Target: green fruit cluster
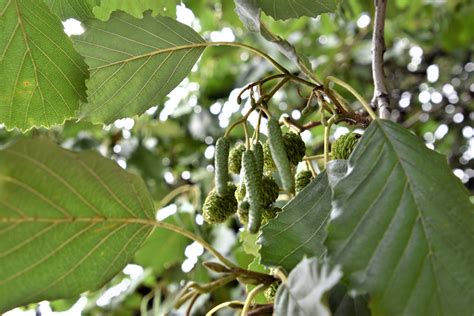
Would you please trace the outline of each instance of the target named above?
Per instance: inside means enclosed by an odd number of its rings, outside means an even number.
[[[249,206],[248,201],[245,200],[240,203],[239,202],[239,207],[237,213],[239,220],[242,224],[248,224],[249,208]],[[282,209],[278,207],[274,207],[271,206],[264,208],[262,212],[262,225],[266,224],[270,220],[274,218],[278,213],[282,211]]]
[[[211,190],[205,199],[202,211],[203,215],[205,221],[211,224],[221,223],[225,221],[232,215],[236,213],[238,204],[236,200],[234,194],[237,187],[232,183],[228,183],[228,188],[227,192],[224,196],[220,196],[216,193],[215,189]]]
[[[246,149],[244,144],[239,144],[231,149],[229,156],[228,165],[229,171],[235,174],[239,174],[241,170],[242,155]]]
[[[264,292],[264,295],[268,302],[270,302],[274,301],[275,296],[278,289],[279,285],[277,282],[273,282]]]
[[[284,147],[289,161],[293,166],[295,166],[302,161],[306,151],[306,146],[300,135],[292,132],[287,132],[282,135]],[[275,164],[272,157],[268,141],[263,144],[264,160],[264,171],[268,174],[273,172],[276,168]]]
[[[261,181],[263,197],[262,202],[262,206],[266,207],[272,204],[278,198],[279,194],[279,187],[275,180],[268,176],[263,176]],[[242,202],[245,198],[246,194],[246,190],[245,183],[241,183],[237,188],[235,192],[235,196],[238,202]]]
[[[296,193],[300,192],[301,191],[311,182],[312,176],[312,172],[308,170],[304,170],[296,174],[295,179],[295,187]]]
[[[357,133],[350,133],[341,136],[337,140],[332,143],[331,150],[331,155],[333,159],[348,159],[350,155],[356,146],[361,135]]]

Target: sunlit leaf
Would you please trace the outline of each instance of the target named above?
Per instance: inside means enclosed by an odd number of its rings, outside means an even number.
[[[154,0],[102,0],[99,6],[95,7],[93,10],[95,16],[100,19],[105,21],[109,19],[112,12],[119,10],[127,13],[137,18],[142,18],[145,11],[151,10],[154,16],[160,14],[174,17],[176,10],[176,6],[181,2],[177,0],[162,0],[158,1]]]
[[[472,298],[469,294],[474,286],[474,208],[462,183],[452,174],[445,157],[427,148],[424,143],[413,134],[393,122],[378,120],[372,123],[349,160],[348,174],[335,185],[332,216],[328,229],[327,243],[329,255],[334,261],[343,265],[343,269],[350,282],[350,286],[362,292],[368,292],[371,297],[371,309],[375,315],[472,315]]]
[[[85,101],[86,95],[84,82],[87,74],[87,68],[81,57],[73,48],[71,41],[63,31],[63,26],[59,18],[49,11],[48,7],[40,1],[24,0],[0,0],[0,122],[5,124],[9,128],[18,128],[24,130],[37,126],[52,126],[75,116],[81,100]]]
[[[192,242],[186,237],[171,231],[160,228],[156,228],[154,232],[153,232],[143,245],[137,252],[135,256],[135,262],[146,267],[152,267],[155,273],[159,275],[164,270],[172,265],[184,260],[186,257],[184,253],[186,247]],[[190,231],[192,230],[194,220],[190,213],[183,214],[180,214],[179,217],[169,217],[163,222],[176,225]]]
[[[327,263],[321,263],[315,258],[304,258],[288,276],[288,281],[282,284],[277,291],[274,308],[274,316],[281,316],[293,315],[306,316],[311,316],[315,315],[322,316],[331,316],[330,311],[324,299],[324,295],[332,288],[336,285],[342,276],[342,273],[339,267],[331,269]]]
[[[38,301],[73,297],[87,290],[97,289],[109,280],[127,264],[134,253],[153,228],[153,204],[141,179],[124,171],[114,163],[93,152],[73,153],[65,150],[46,140],[23,140],[0,152],[0,313],[17,306]]]
[[[335,11],[339,2],[338,0],[256,0],[261,9],[268,15],[278,20],[285,20],[291,18],[298,18],[304,16],[315,17],[323,13]]]
[[[88,103],[83,106],[82,111],[84,115],[94,122],[110,123],[116,119],[141,114],[149,108],[159,102],[186,77],[204,49],[204,41],[197,33],[187,26],[167,17],[158,16],[154,17],[147,13],[142,19],[136,19],[124,13],[117,12],[106,22],[91,19],[86,24],[86,32],[80,36],[74,37],[75,46],[85,59],[90,68],[91,76],[87,83]]]
[[[93,10],[94,7],[100,4],[100,0],[43,0],[50,8],[50,10],[61,18],[61,20],[65,20],[71,18],[73,18],[81,21],[89,18],[94,17]]]

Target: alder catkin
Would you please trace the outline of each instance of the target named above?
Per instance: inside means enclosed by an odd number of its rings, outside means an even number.
[[[220,196],[226,196],[228,189],[227,184],[229,180],[229,174],[228,176],[229,169],[228,165],[229,151],[230,146],[229,142],[226,138],[222,137],[217,140],[216,144],[215,155],[215,179],[216,193]]]
[[[242,160],[242,165],[244,173],[244,181],[246,189],[246,196],[248,200],[249,204],[249,208],[248,229],[250,233],[257,233],[260,227],[262,218],[262,195],[261,174],[258,174],[257,166],[255,156],[253,152],[248,150],[243,153]]]
[[[268,141],[272,157],[277,169],[281,179],[282,185],[284,190],[288,192],[294,192],[294,179],[292,174],[291,167],[286,151],[280,126],[277,120],[270,118],[268,122]]]

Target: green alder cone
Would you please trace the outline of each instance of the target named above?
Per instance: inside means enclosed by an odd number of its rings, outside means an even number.
[[[268,176],[263,176],[261,181],[262,189],[262,207],[266,207],[270,205],[278,199],[279,193],[279,187],[275,180]],[[237,188],[235,192],[235,196],[238,202],[242,202],[245,198],[246,194],[246,189],[244,181]]]
[[[209,192],[205,200],[202,211],[203,215],[205,221],[211,224],[221,223],[225,221],[232,215],[236,213],[238,204],[234,196],[236,188],[235,184],[229,183],[227,193],[223,196],[219,196],[214,189]]]
[[[349,133],[342,136],[332,143],[331,150],[331,155],[333,159],[344,159],[342,160],[348,159],[350,155],[356,146],[361,135],[357,133]]]
[[[287,132],[282,135],[284,147],[289,161],[293,166],[295,166],[302,161],[306,151],[306,146],[300,135],[292,132]],[[263,144],[264,162],[264,173],[269,174],[276,170],[276,166],[273,160],[270,148],[268,141]]]
[[[269,206],[271,207],[264,208],[262,212],[262,218],[261,222],[263,226],[264,225],[268,223],[268,221],[276,217],[277,214],[282,211],[282,209],[278,207],[273,207]],[[240,222],[245,225],[248,224],[249,214],[249,204],[247,200],[245,200],[239,204],[239,207],[237,213]]]
[[[242,156],[244,152],[246,149],[244,144],[240,144],[231,149],[229,156],[228,163],[228,165],[229,171],[235,174],[239,174],[241,170],[241,166]]]
[[[261,176],[258,172],[255,157],[253,151],[248,150],[243,153],[242,159],[242,163],[244,174],[244,181],[247,193],[247,197],[249,202],[249,218],[248,229],[250,233],[255,233],[259,230],[261,223],[262,211],[262,207],[263,197]]]
[[[271,302],[274,301],[276,293],[278,289],[279,285],[277,282],[273,282],[264,292],[264,295],[267,300],[267,301]]]
[[[283,187],[283,189],[289,192],[294,192],[294,178],[292,174],[291,165],[286,152],[282,134],[279,124],[277,120],[271,118],[268,122],[268,141],[270,149],[271,155],[279,173]]]
[[[224,196],[227,194],[228,186],[227,186],[229,179],[229,169],[228,165],[229,151],[230,146],[229,142],[226,138],[222,137],[217,140],[216,144],[215,157],[215,181],[216,191],[219,196]]]
[[[312,178],[312,172],[308,170],[304,170],[306,171],[302,171],[296,174],[295,179],[295,187],[296,193],[300,192],[301,191],[311,182]]]

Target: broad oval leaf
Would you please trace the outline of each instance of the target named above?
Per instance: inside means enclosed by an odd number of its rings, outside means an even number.
[[[278,289],[275,300],[274,311],[274,316],[286,316],[290,315],[301,316],[311,316],[315,315],[322,316],[330,316],[331,314],[324,298],[326,293],[330,291],[339,281],[342,276],[341,267],[330,268],[328,264],[319,262],[317,258],[304,258],[289,275],[287,282],[281,285]]]
[[[61,20],[66,20],[72,18],[82,21],[92,17],[94,17],[93,10],[94,7],[100,4],[101,0],[43,0],[49,7],[51,11],[61,18]]]
[[[88,290],[95,290],[109,280],[126,265],[136,250],[153,229],[153,204],[141,179],[124,171],[113,162],[101,157],[97,153],[87,152],[78,154],[67,151],[46,140],[23,140],[0,152],[0,312],[25,304],[47,299],[69,298]]]
[[[323,13],[331,12],[335,11],[339,3],[339,0],[257,0],[259,6],[266,14],[277,20],[284,20],[292,18],[298,18],[304,16],[315,17]]]
[[[17,128],[24,130],[40,126],[50,127],[55,124],[62,123],[67,119],[75,117],[79,108],[79,102],[86,100],[85,79],[87,75],[87,67],[82,58],[74,49],[70,40],[64,32],[61,22],[48,8],[42,1],[24,0],[0,0],[0,7],[0,84],[0,122],[4,123],[8,128]]]
[[[134,18],[124,13],[115,12],[107,22],[92,20],[86,22],[86,32],[80,36],[74,37],[75,46],[85,59],[90,68],[91,76],[87,83],[88,92],[88,103],[84,105],[81,112],[93,122],[100,123],[110,123],[119,118],[137,115],[142,113],[159,102],[186,77],[204,49],[205,42],[196,32],[189,27],[170,18],[161,16],[153,17],[147,12],[142,20]]]
[[[348,174],[334,186],[332,219],[329,224],[327,244],[329,255],[335,262],[343,265],[344,274],[348,276],[351,287],[371,295],[371,310],[376,315],[452,315],[467,316],[473,313],[472,290],[474,286],[474,207],[470,202],[467,192],[461,183],[452,173],[447,164],[445,157],[429,149],[413,134],[394,123],[376,119],[365,133],[349,161]]]
[[[288,271],[292,270],[304,256],[313,256],[322,257],[326,251],[323,243],[326,236],[326,232],[325,228],[328,220],[331,208],[331,196],[332,192],[328,182],[328,178],[326,172],[319,174],[316,178],[283,208],[283,212],[279,213],[276,218],[270,221],[267,225],[263,226],[261,234],[258,241],[261,245],[260,253],[262,263],[268,266],[282,266]]]

